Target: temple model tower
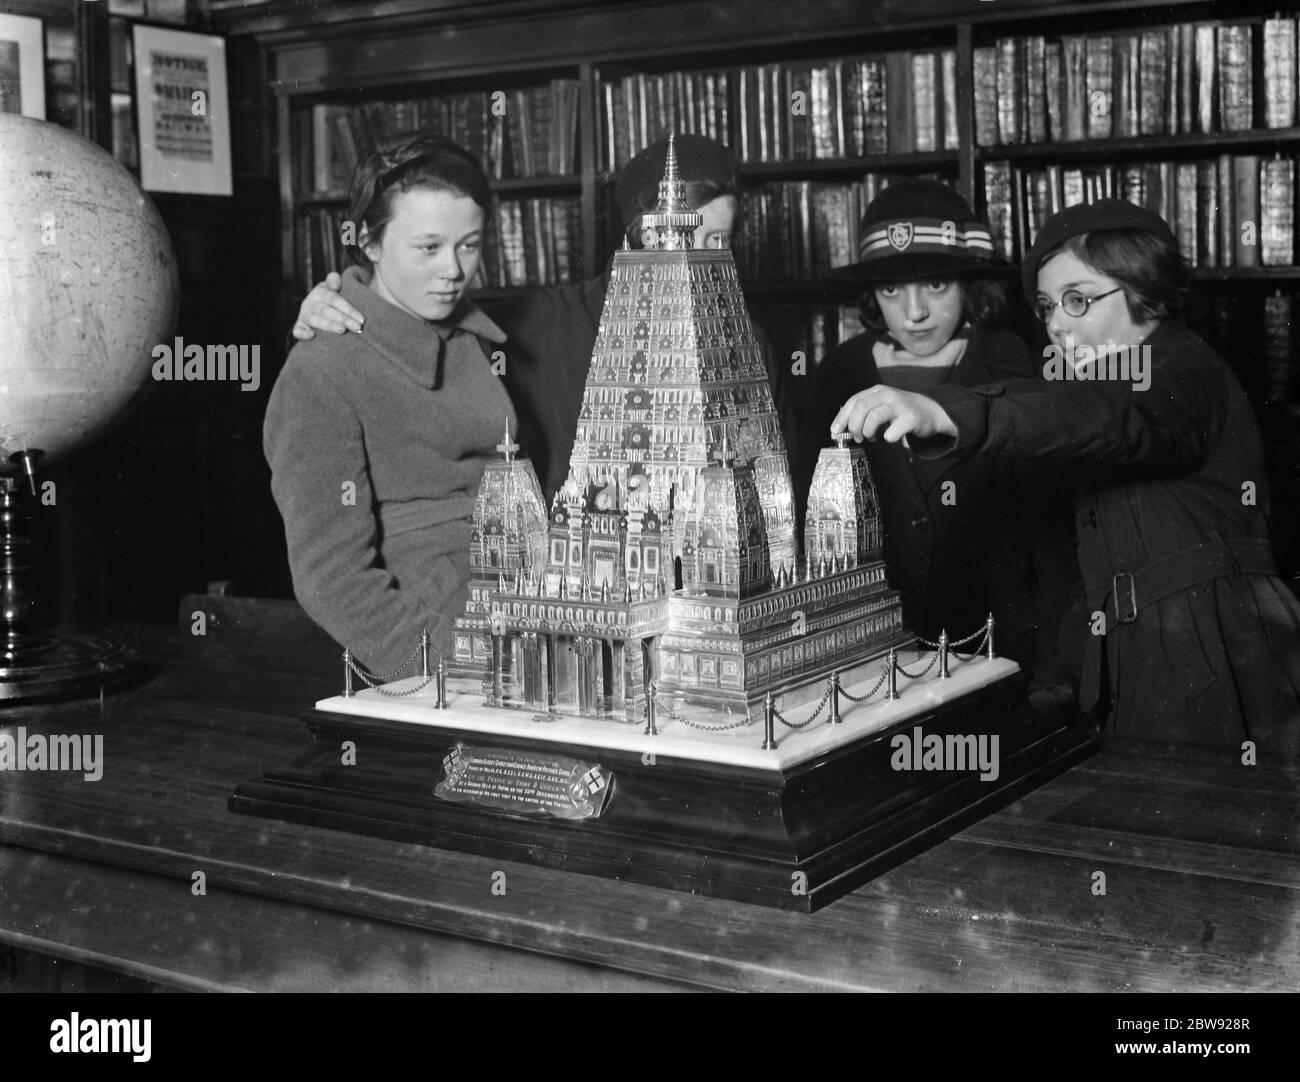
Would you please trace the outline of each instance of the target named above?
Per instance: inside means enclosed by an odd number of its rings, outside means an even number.
[[[702,218],[688,208],[671,138],[657,207],[643,216],[645,250],[616,253],[582,404],[567,483],[558,491],[544,531],[528,532],[540,499],[530,465],[514,458],[508,431],[504,461],[488,469],[475,507],[471,600],[457,624],[455,672],[482,677],[487,698],[496,705],[639,719],[649,685],[689,711],[743,713],[754,710],[771,690],[789,704],[818,695],[827,671],[865,665],[889,647],[906,641],[897,594],[885,582],[879,547],[879,515],[863,451],[842,446],[824,452],[810,493],[805,566],[797,560],[791,476],[761,350],[748,316],[730,249],[695,250],[692,237]]]

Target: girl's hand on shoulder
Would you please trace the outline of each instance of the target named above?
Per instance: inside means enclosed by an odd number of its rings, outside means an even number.
[[[886,442],[895,443],[909,434],[920,438],[957,436],[957,430],[947,412],[937,403],[926,396],[881,385],[876,385],[851,397],[838,412],[831,425],[831,435],[846,432],[859,442],[864,439],[874,440],[882,431]]]
[[[323,282],[317,284],[304,299],[292,330],[294,338],[305,341],[314,338],[317,330],[335,334],[343,334],[348,331],[361,332],[364,322],[364,316],[341,296],[341,276],[332,271]]]

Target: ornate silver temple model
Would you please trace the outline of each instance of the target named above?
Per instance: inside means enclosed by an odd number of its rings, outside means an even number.
[[[798,560],[790,470],[764,363],[729,249],[695,250],[691,244],[702,217],[687,207],[671,139],[657,207],[643,217],[645,250],[616,252],[587,381],[568,476],[548,515],[531,463],[515,457],[509,430],[481,483],[473,517],[470,600],[457,622],[453,675],[483,679],[488,705],[634,721],[644,718],[649,693],[686,714],[756,715],[770,693],[786,707],[820,698],[830,672],[850,679],[890,649],[913,639],[903,628],[898,595],[885,582],[876,496],[862,449],[843,445],[822,451],[809,495],[802,561]]]
[[[312,740],[294,759],[237,788],[231,810],[790,909],[814,910],[1092,752],[1088,726],[1032,717],[1022,709],[1024,674],[993,652],[993,621],[966,638],[923,645],[910,672],[897,656],[914,639],[902,626],[899,598],[884,579],[878,506],[863,450],[842,445],[822,450],[809,495],[802,560],[797,559],[790,474],[760,348],[748,317],[730,250],[691,248],[700,217],[686,208],[671,142],[657,207],[645,217],[647,250],[616,253],[567,476],[548,514],[536,476],[507,432],[480,485],[473,517],[470,600],[456,623],[455,658],[432,671],[425,633],[418,676],[354,692],[346,650],[344,694],[320,701],[303,717]],[[899,756],[898,740],[954,749],[949,769]],[[958,749],[992,747],[997,769],[984,769]],[[349,742],[366,753],[341,771],[338,749]],[[949,648],[969,644],[971,653],[950,673]]]

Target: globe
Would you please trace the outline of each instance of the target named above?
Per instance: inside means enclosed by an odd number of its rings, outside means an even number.
[[[148,377],[153,347],[170,339],[178,305],[178,280],[172,244],[159,214],[136,180],[109,154],[81,136],[52,124],[12,114],[0,114],[0,353],[0,470],[10,468],[11,456],[26,451],[43,451],[45,462],[68,453],[93,439],[128,408]]]
[[[0,114],[0,472],[22,467],[32,494],[36,493],[33,466],[63,456],[92,440],[128,409],[146,382],[154,348],[171,336],[178,305],[178,279],[172,245],[159,214],[132,176],[110,155],[87,140],[55,125],[11,114]],[[42,629],[30,581],[39,556],[25,535],[17,485],[0,475],[0,701],[94,693],[127,681],[138,668],[134,656],[109,637],[69,630],[48,634]]]

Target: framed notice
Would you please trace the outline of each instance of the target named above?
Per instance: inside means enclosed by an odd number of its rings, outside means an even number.
[[[231,196],[232,192],[230,132],[224,38],[136,24],[133,28],[137,113],[140,148],[141,185],[151,191]]]
[[[2,14],[0,18],[0,112],[13,113],[45,120],[45,85],[43,23],[39,18]]]

